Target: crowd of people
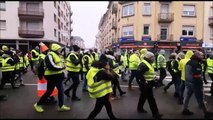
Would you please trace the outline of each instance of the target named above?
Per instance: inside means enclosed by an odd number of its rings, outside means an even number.
[[[45,44],[41,43],[32,50],[25,54],[18,50],[11,49],[7,46],[3,44],[0,57],[2,77],[0,89],[3,89],[6,82],[10,82],[13,88],[17,88],[17,81],[19,81],[21,86],[24,86],[23,74],[27,73],[26,72],[29,65],[33,73],[38,76],[38,96],[40,97],[39,101],[34,104],[34,107],[37,112],[43,112],[44,110],[42,105],[47,101],[56,103],[57,102],[54,96],[58,95],[58,111],[69,111],[70,107],[64,104],[64,95],[71,98],[73,100],[80,101],[81,99],[76,92],[80,83],[80,78],[84,81],[82,89],[83,92],[88,92],[91,98],[96,98],[96,103],[94,109],[87,118],[90,119],[94,119],[101,110],[104,105],[111,120],[116,118],[112,111],[111,100],[118,98],[117,91],[118,88],[119,96],[124,96],[127,92],[121,89],[120,80],[127,82],[128,80],[128,90],[133,90],[132,82],[135,78],[141,92],[140,94],[137,108],[138,112],[146,113],[147,111],[143,107],[147,98],[153,117],[156,118],[160,118],[163,116],[158,108],[153,91],[153,87],[163,87],[165,94],[172,84],[174,84],[175,91],[174,96],[177,100],[177,104],[184,105],[182,113],[184,115],[192,115],[193,113],[188,109],[189,101],[193,93],[194,93],[200,107],[203,110],[205,118],[210,118],[212,113],[207,110],[203,95],[203,83],[207,84],[208,83],[205,77],[206,70],[212,81],[213,79],[213,54],[205,55],[202,51],[196,50],[197,51],[188,50],[186,53],[182,51],[175,51],[171,53],[167,61],[165,50],[162,49],[154,53],[144,48],[140,50],[130,50],[124,49],[119,52],[115,52],[111,50],[105,50],[104,53],[98,53],[97,49],[91,50],[93,49],[86,50],[82,49],[76,45],[72,45],[72,50],[67,55],[63,55],[62,52],[63,48],[58,44],[52,43],[49,49]],[[167,75],[167,70],[172,77],[172,81],[165,85],[163,81]],[[72,84],[64,91],[64,86],[72,79]],[[210,93],[213,97],[213,84],[212,82]],[[4,99],[7,95],[0,95],[0,100]],[[47,85],[46,90],[42,90],[42,85]],[[132,73],[128,79],[125,77],[128,73]],[[160,78],[156,77],[156,72],[159,72]],[[65,77],[65,69],[67,72],[67,77]],[[69,94],[72,89],[72,96]],[[184,93],[186,87],[186,97]]]

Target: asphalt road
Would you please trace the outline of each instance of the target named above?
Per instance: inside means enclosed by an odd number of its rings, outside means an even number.
[[[81,82],[79,87],[77,91],[77,96],[81,97],[81,101],[73,101],[65,96],[65,104],[71,107],[71,110],[66,112],[57,112],[57,104],[53,105],[46,105],[43,107],[45,111],[42,113],[37,113],[34,109],[33,104],[37,102],[39,98],[37,96],[37,77],[30,72],[24,75],[25,84],[26,85],[16,89],[12,89],[11,85],[6,85],[4,89],[0,91],[0,93],[4,93],[8,94],[8,101],[0,101],[0,119],[42,119],[40,118],[47,119],[86,119],[90,113],[93,109],[95,104],[95,99],[90,98],[87,92],[82,92],[82,86],[83,82]],[[189,109],[195,113],[191,116],[185,116],[181,114],[184,105],[178,105],[176,100],[173,96],[174,91],[174,87],[172,85],[166,94],[163,92],[163,88],[155,88],[154,91],[155,96],[160,113],[162,113],[164,119],[200,119],[204,118],[202,110],[198,108],[197,102],[194,96],[190,99]],[[126,119],[145,119],[153,118],[147,101],[144,108],[149,112],[147,113],[137,113],[137,105],[140,93],[137,85],[135,80],[133,80],[134,91],[128,91],[127,86],[128,82],[121,81],[121,85],[123,90],[128,93],[118,99],[113,100],[112,103],[113,112],[117,118]],[[205,96],[205,100],[207,101],[207,106],[210,111],[213,111],[213,97]],[[109,118],[106,112],[105,108],[103,108],[99,115],[95,118],[107,119]],[[171,80],[168,76],[164,83],[167,84]],[[64,86],[66,88],[68,87]]]

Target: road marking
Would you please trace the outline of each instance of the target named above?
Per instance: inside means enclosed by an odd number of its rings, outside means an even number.
[[[27,85],[32,86],[37,86],[37,84],[23,84],[25,85],[29,86]],[[6,85],[12,85],[10,83],[6,83]]]

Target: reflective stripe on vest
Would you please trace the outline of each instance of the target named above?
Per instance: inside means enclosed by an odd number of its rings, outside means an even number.
[[[92,61],[89,55],[85,55],[82,57],[83,71],[83,72],[87,72],[88,71],[85,66],[84,59],[87,57],[89,61],[88,62],[88,66],[90,69],[92,62]]]
[[[81,68],[81,66],[79,63],[77,66],[73,64],[71,60],[70,61],[70,56],[73,55],[75,55],[73,56],[77,59],[79,59],[76,54],[72,52],[73,53],[70,53],[66,59],[66,70],[68,71],[75,72],[79,72]]]
[[[99,55],[95,52],[92,53],[96,55],[95,56],[94,60],[98,61],[99,59]]]
[[[150,81],[154,80],[154,79],[156,76],[155,71],[151,64],[146,61],[147,60],[142,60],[143,63],[147,65],[146,66],[150,69],[148,71],[144,73],[144,77],[146,81]]]
[[[47,88],[47,82],[45,78],[43,76],[42,80],[39,80],[38,78],[37,90],[39,98],[40,97],[46,92]],[[58,92],[57,88],[55,87],[51,95],[52,96],[56,96]]]
[[[118,75],[119,76],[120,76],[119,71],[119,66],[118,66],[112,70]],[[113,67],[116,63],[115,60],[113,60]]]
[[[26,68],[26,62],[25,64],[24,59],[21,55],[19,58],[20,60],[19,67],[22,68]]]
[[[32,52],[34,52],[36,56],[39,56],[39,52],[37,52],[37,51],[33,49]],[[35,61],[39,59],[39,57],[33,58],[32,56],[32,61]]]
[[[94,78],[96,75],[101,69],[96,68],[92,67],[91,68],[88,72],[86,76],[87,80],[87,82],[89,94],[91,98],[99,98],[104,96],[109,93],[112,93],[112,90],[111,81],[104,80],[98,81],[100,82],[96,82],[95,83]]]
[[[163,63],[161,63],[163,68],[166,68],[166,60],[164,56],[160,54],[159,54],[157,58],[157,68],[158,68],[162,67],[160,65],[160,57],[164,58],[163,59]]]
[[[58,66],[63,66],[63,58],[58,55],[55,53],[51,51],[52,52],[50,52],[47,54],[52,55],[53,59],[53,62]],[[59,74],[63,73],[63,70],[59,70],[55,71],[56,70],[50,70],[47,68],[46,67],[44,75],[45,74],[46,75],[50,75]]]
[[[207,72],[209,73],[213,73],[213,59],[208,58],[207,61]]]
[[[7,64],[7,62],[9,59],[13,59],[10,57],[8,57],[2,60],[2,72],[5,72],[14,71],[15,67],[15,65],[11,66],[10,64]]]

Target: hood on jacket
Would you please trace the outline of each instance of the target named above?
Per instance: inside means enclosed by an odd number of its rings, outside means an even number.
[[[141,54],[145,54],[147,51],[147,49],[145,48],[141,49],[140,52]]]
[[[193,52],[192,50],[188,50],[186,54],[185,55],[185,59],[190,59],[194,53]]]
[[[159,52],[159,54],[164,55],[165,55],[165,50],[161,49]]]

